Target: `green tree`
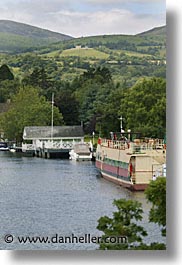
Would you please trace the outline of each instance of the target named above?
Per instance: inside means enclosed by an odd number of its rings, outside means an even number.
[[[79,103],[80,108],[79,111],[79,116],[80,120],[84,122],[84,129],[86,133],[91,133],[97,129],[97,121],[99,124],[102,122],[103,106],[107,99],[108,95],[114,86],[112,81],[112,77],[110,72],[107,68],[103,67],[104,68],[99,67],[97,68],[89,68],[89,70],[83,73],[80,77],[75,79],[72,84],[75,89],[74,95]]]
[[[3,64],[0,68],[0,81],[5,80],[13,80],[14,78],[14,76],[7,65],[5,64]]]
[[[145,191],[146,196],[148,200],[148,201],[152,203],[152,207],[149,214],[149,221],[151,222],[158,223],[161,227],[163,237],[164,236],[166,236],[166,178],[162,177],[158,177],[156,181],[151,181],[151,182],[148,187]]]
[[[165,134],[166,130],[166,81],[161,78],[151,78],[145,79],[139,79],[134,86],[130,88],[125,91],[124,97],[121,101],[121,105],[119,113],[121,115],[125,118],[126,124],[126,129],[130,129],[135,132],[137,131],[141,132],[144,136],[153,137],[163,138]]]
[[[114,200],[113,204],[116,206],[118,211],[113,213],[113,218],[108,217],[106,216],[102,217],[98,220],[98,224],[97,229],[98,229],[103,232],[102,239],[113,236],[117,237],[121,237],[122,236],[127,238],[129,242],[121,244],[104,243],[100,243],[100,249],[103,250],[114,250],[131,249],[136,245],[134,244],[140,243],[142,242],[142,238],[147,235],[147,233],[144,228],[136,223],[136,221],[138,221],[142,220],[142,214],[143,212],[141,203],[140,203],[136,201],[123,199],[118,199],[120,200]]]
[[[90,80],[96,79],[94,80],[100,83],[104,83],[102,84],[110,82],[112,80],[112,76],[110,71],[109,69],[105,67],[100,67],[100,66],[96,68],[94,68],[90,67],[86,72],[85,71],[81,77],[84,81],[87,80],[92,79]]]
[[[18,80],[4,80],[0,82],[0,103],[4,103],[8,101],[6,100],[10,100],[13,95],[17,93],[18,90],[20,85]]]
[[[120,199],[118,200],[114,200],[113,204],[117,207],[118,211],[113,213],[113,218],[106,216],[102,217],[98,220],[98,224],[97,228],[104,233],[102,236],[103,242],[100,243],[100,249],[105,250],[107,249],[116,250],[128,249],[133,250],[165,250],[167,246],[163,243],[154,242],[150,244],[143,243],[143,239],[147,234],[143,227],[138,225],[137,222],[142,220],[143,211],[140,203],[136,201],[130,200]],[[157,223],[161,227],[162,235],[166,237],[166,178],[162,177],[158,177],[156,181],[151,181],[147,188],[145,192],[148,201],[152,203],[152,207],[149,213],[149,222]],[[104,243],[104,238],[113,236],[118,237],[124,236],[128,238],[128,242],[124,244],[114,244]]]
[[[24,84],[29,85],[36,87],[38,87],[42,89],[45,95],[45,91],[52,85],[50,78],[48,76],[46,71],[44,67],[36,67],[30,75],[26,77],[23,81]]]
[[[67,90],[63,89],[58,93],[57,94],[55,98],[55,103],[56,105],[59,109],[63,116],[65,124],[68,125],[75,125],[80,124],[79,115],[79,103],[76,99],[73,93],[68,88]]]
[[[100,115],[97,119],[97,123],[99,124],[100,122],[101,126],[101,134],[105,136],[108,136],[109,132],[113,131],[115,132],[119,132],[120,130],[120,123],[119,119],[120,103],[123,97],[124,92],[122,85],[119,85],[121,86],[115,88],[114,84],[111,91],[111,86],[110,88],[110,92],[109,90],[99,94],[99,97],[97,97],[97,102],[94,104],[97,104],[97,112],[101,114]]]
[[[1,122],[1,126],[5,133],[5,137],[10,140],[14,140],[21,141],[22,139],[23,130],[25,126],[47,126],[51,125],[51,106],[50,102],[46,101],[45,97],[39,95],[38,90],[34,88],[29,86],[24,86],[26,87],[21,88],[17,94],[13,97],[11,105],[8,111],[2,115]],[[57,107],[54,107],[54,125],[63,125],[63,119],[62,115]]]

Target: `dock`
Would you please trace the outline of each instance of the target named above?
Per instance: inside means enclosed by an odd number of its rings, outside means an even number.
[[[82,126],[33,126],[24,128],[23,137],[24,143],[22,143],[22,153],[26,153],[33,156],[45,158],[69,158],[69,153],[73,147],[77,143],[84,142],[84,134]]]

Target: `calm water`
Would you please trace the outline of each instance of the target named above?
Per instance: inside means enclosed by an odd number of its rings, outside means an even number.
[[[93,162],[78,162],[67,160],[49,160],[38,158],[23,157],[7,152],[0,152],[0,249],[95,249],[99,247],[95,244],[71,244],[35,243],[19,244],[16,236],[53,236],[57,234],[60,236],[69,236],[72,234],[79,236],[90,233],[93,236],[99,236],[101,232],[96,229],[97,221],[101,216],[106,215],[112,216],[112,213],[115,209],[112,203],[114,199],[124,198],[135,199],[142,202],[144,210],[144,218],[142,223],[147,230],[149,235],[146,240],[151,242],[162,241],[158,226],[148,223],[148,211],[151,207],[147,203],[143,192],[133,193],[125,189],[105,180],[99,176],[98,172]],[[15,237],[13,243],[4,243],[3,236],[9,233]]]

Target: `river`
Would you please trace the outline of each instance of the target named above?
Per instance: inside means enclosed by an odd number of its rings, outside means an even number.
[[[160,230],[158,226],[148,222],[148,214],[150,207],[146,200],[143,192],[132,192],[101,178],[95,166],[94,162],[78,162],[69,160],[51,159],[45,159],[33,157],[24,157],[20,155],[0,151],[0,249],[78,249],[82,250],[97,249],[98,245],[91,243],[62,243],[58,242],[42,243],[19,243],[17,238],[23,236],[46,236],[51,237],[57,235],[62,237],[71,235],[82,236],[89,234],[92,236],[98,236],[102,233],[96,229],[97,225],[97,220],[102,216],[106,215],[111,216],[115,208],[112,204],[113,200],[121,198],[132,199],[138,200],[142,203],[144,212],[142,224],[146,229],[149,234],[145,240],[148,242],[161,242],[164,240],[161,236]],[[14,241],[10,243],[5,243],[4,238],[5,235],[13,235],[7,238]]]

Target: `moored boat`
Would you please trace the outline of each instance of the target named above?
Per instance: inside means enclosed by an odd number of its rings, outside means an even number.
[[[71,160],[82,161],[91,161],[92,159],[92,144],[90,143],[78,143],[74,145],[72,150],[69,152],[70,158]]]
[[[120,185],[133,190],[145,190],[150,181],[159,176],[165,176],[166,172],[166,146],[163,142],[163,140],[157,139],[151,139],[145,140],[135,139],[132,143],[126,139],[118,141],[117,140],[103,139],[99,138],[96,153],[96,166],[100,171],[102,176],[106,179]]]
[[[12,147],[8,150],[12,153],[15,153],[16,151],[16,149]]]
[[[7,143],[5,142],[0,142],[0,151],[9,151],[9,148]]]

